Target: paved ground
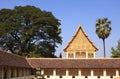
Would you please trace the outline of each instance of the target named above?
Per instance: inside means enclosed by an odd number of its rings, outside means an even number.
[[[115,77],[117,78],[112,78],[115,79],[120,79],[120,77]]]

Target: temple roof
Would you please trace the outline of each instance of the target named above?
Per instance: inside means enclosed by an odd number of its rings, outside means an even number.
[[[56,68],[54,69],[60,68],[65,69],[63,68],[68,68],[69,70],[69,68],[73,69],[72,68],[76,69],[80,68],[78,69],[111,69],[118,68],[119,70],[120,66],[120,59],[118,58],[119,59],[115,58],[105,59],[106,58],[102,59],[66,59],[52,58],[47,58],[49,59],[45,58],[40,59],[42,58],[30,58],[28,59],[27,59],[29,63],[34,68],[39,68],[37,67],[44,68]]]
[[[44,68],[52,68],[56,69],[58,68],[65,69],[63,68],[74,69],[72,68],[77,69],[115,69],[113,68],[117,69],[120,69],[120,58],[107,58],[99,59],[101,58],[93,59],[81,59],[83,58],[75,59],[70,59],[54,58],[24,58],[20,56],[12,54],[2,51],[0,51],[0,66],[9,67],[9,66],[12,67],[16,67],[31,68],[39,68],[37,67]]]
[[[14,54],[10,53],[0,50],[0,66],[5,66],[3,67],[7,66],[14,67],[18,67],[31,68],[31,67],[25,58]]]
[[[79,45],[76,46],[72,46],[75,48],[75,47],[78,48],[74,50],[80,49],[81,46],[80,45],[82,45],[84,43],[90,44],[88,45],[91,46],[92,50],[93,48],[95,52],[96,51],[99,50],[97,48],[88,37],[83,30],[81,25],[79,26],[78,27],[78,28],[73,37],[68,44],[64,49],[65,52],[70,49],[74,49],[70,47],[74,44],[75,45],[75,43]],[[85,41],[83,42],[80,40],[84,40],[85,38]],[[85,48],[89,50],[89,48],[87,47]],[[77,39],[77,43],[76,41]]]

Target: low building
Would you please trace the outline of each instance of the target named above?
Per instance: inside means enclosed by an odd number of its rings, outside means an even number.
[[[60,58],[55,59],[47,58],[49,59],[43,58],[44,59],[36,58],[32,58],[27,60],[29,61],[29,62],[34,69],[39,68],[40,68],[41,72],[41,74],[45,76],[45,79],[111,79],[117,77],[119,77],[120,75],[120,59],[96,59],[98,58],[94,59],[89,58],[91,59],[58,59]]]
[[[68,44],[64,49],[64,50],[66,53],[66,58],[95,58],[96,54],[95,56],[97,50],[99,50],[97,48],[88,37],[83,30],[81,26],[79,26],[76,32]]]
[[[26,59],[20,56],[9,53],[2,51],[0,51],[0,79],[28,79],[33,78],[32,71],[33,69]]]
[[[37,71],[46,79],[115,79],[120,79],[119,77],[120,75],[120,58],[96,58],[96,51],[98,50],[97,48],[90,40],[83,30],[81,26],[79,26],[75,34],[68,44],[64,49],[64,50],[66,53],[66,58],[62,59],[64,58],[24,58],[13,54],[7,53],[3,51],[0,51],[0,79],[33,79]]]

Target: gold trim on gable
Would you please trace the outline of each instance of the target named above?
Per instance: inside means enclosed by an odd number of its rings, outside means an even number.
[[[83,30],[81,25],[79,25],[77,30],[72,38],[68,44],[63,50],[66,52],[68,52],[66,51],[74,48],[75,50],[82,48],[83,49],[85,48],[83,47],[88,48],[88,47],[91,48],[87,50],[93,50],[94,48],[94,51],[97,51],[98,49],[88,37]],[[85,42],[91,43],[90,44],[86,46],[87,45],[82,44],[84,45],[78,46],[77,45],[78,43],[76,42],[81,42],[80,41],[84,43]],[[72,43],[77,43],[75,44],[73,45],[75,46],[71,46]],[[80,37],[81,34],[81,38],[78,37]],[[82,35],[83,35],[83,36],[82,37]],[[84,37],[85,37],[85,38],[84,39]],[[79,41],[78,40],[79,38]],[[77,40],[78,41],[76,41],[76,40]],[[75,48],[75,47],[76,47],[77,48]]]

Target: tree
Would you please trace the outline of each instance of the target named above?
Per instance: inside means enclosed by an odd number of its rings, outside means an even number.
[[[13,9],[1,9],[0,12],[0,48],[4,50],[8,50],[15,54],[17,54],[23,56],[29,56],[31,57],[32,55],[36,56],[37,54],[40,58],[40,56],[45,57],[56,57],[54,54],[56,50],[55,48],[59,45],[57,44],[62,44],[62,37],[60,36],[61,30],[60,25],[60,20],[59,20],[50,12],[40,10],[40,9],[33,6],[17,6]],[[35,53],[36,55],[34,55]]]
[[[107,21],[109,20],[107,18],[103,18],[101,19],[97,19],[96,24],[96,34],[97,34],[99,38],[103,40],[103,44],[104,54],[104,59],[106,57],[105,48],[105,39],[108,38],[108,37],[111,33],[111,29],[112,31],[111,26],[111,21]]]
[[[62,58],[62,53],[60,53],[59,56],[59,58]]]
[[[111,50],[112,56],[110,57],[115,58],[120,58],[120,41],[119,39],[118,44],[116,48],[116,49],[112,47]]]

